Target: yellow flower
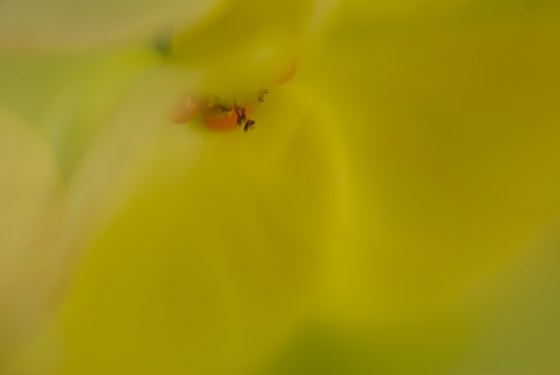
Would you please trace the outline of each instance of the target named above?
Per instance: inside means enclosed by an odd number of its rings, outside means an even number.
[[[107,42],[104,37],[99,40],[91,40],[91,30],[81,34],[72,35],[71,31],[75,21],[64,18],[80,9],[72,9],[72,3],[68,7],[57,6],[63,12],[52,15],[53,19],[43,18],[36,29],[25,23],[30,21],[18,16],[23,8],[30,12],[29,3],[5,3],[3,17],[23,20],[23,24],[16,22],[3,24],[7,31],[3,36],[2,42],[1,71],[2,87],[0,94],[2,108],[9,114],[2,118],[2,125],[6,127],[7,134],[15,137],[20,133],[37,141],[31,145],[32,149],[42,149],[44,163],[52,162],[53,175],[60,176],[54,192],[60,194],[60,202],[52,210],[56,216],[56,221],[49,217],[35,217],[42,212],[41,204],[54,204],[46,193],[32,200],[19,189],[29,183],[28,179],[14,181],[11,195],[18,194],[18,200],[13,202],[14,210],[6,212],[5,222],[11,220],[11,212],[25,211],[24,202],[29,205],[29,216],[24,223],[29,229],[27,233],[14,224],[15,230],[8,226],[6,231],[14,231],[17,238],[25,241],[29,237],[41,236],[44,225],[57,224],[55,236],[46,244],[34,241],[24,248],[2,241],[2,256],[15,260],[5,263],[7,268],[13,268],[14,277],[8,272],[2,282],[2,309],[2,356],[8,359],[2,361],[2,367],[7,372],[30,372],[56,371],[61,365],[64,372],[81,373],[86,362],[81,362],[82,357],[87,352],[67,353],[72,347],[84,348],[71,342],[76,338],[72,335],[59,347],[65,359],[59,362],[55,354],[59,350],[56,335],[64,333],[64,328],[46,332],[47,338],[37,338],[38,344],[29,345],[31,353],[25,351],[14,359],[13,354],[28,337],[36,333],[37,326],[45,323],[59,300],[65,280],[73,280],[73,264],[82,257],[83,251],[96,236],[97,230],[111,218],[111,213],[118,212],[119,204],[134,197],[134,189],[129,194],[129,188],[134,187],[138,171],[140,178],[154,172],[154,163],[165,163],[165,168],[157,173],[157,181],[162,182],[177,178],[186,179],[186,174],[173,177],[173,173],[180,171],[192,173],[205,164],[219,168],[217,156],[221,155],[232,163],[230,189],[220,188],[216,191],[216,201],[222,200],[226,208],[228,203],[225,198],[234,196],[236,191],[247,196],[251,191],[246,191],[236,172],[243,173],[247,179],[259,179],[263,187],[269,186],[281,176],[286,176],[282,180],[283,186],[278,186],[276,191],[268,191],[261,199],[276,198],[280,200],[286,197],[287,192],[300,193],[302,198],[283,206],[284,213],[310,205],[306,215],[300,214],[300,220],[309,220],[311,234],[314,228],[322,228],[331,223],[332,212],[328,206],[321,212],[327,215],[315,222],[311,204],[324,198],[324,193],[320,192],[312,203],[304,199],[315,185],[305,186],[305,182],[322,185],[330,180],[330,175],[319,171],[299,181],[297,172],[310,165],[326,165],[327,171],[336,169],[328,161],[337,157],[330,152],[333,140],[329,133],[324,131],[317,139],[316,144],[329,146],[309,155],[288,160],[279,157],[292,142],[293,133],[298,134],[302,131],[295,127],[303,114],[313,127],[319,126],[319,118],[295,100],[283,118],[283,127],[277,126],[275,133],[261,133],[260,137],[245,140],[238,135],[238,140],[233,143],[203,130],[169,124],[169,117],[185,91],[192,90],[197,91],[206,89],[214,78],[201,80],[199,72],[185,63],[167,63],[161,67],[162,56],[157,56],[152,41],[145,48],[133,46],[117,52],[103,50],[98,53],[99,43]],[[232,356],[231,362],[215,363],[216,369],[228,369],[245,364],[253,352],[266,351],[271,347],[261,340],[259,335],[272,342],[285,335],[286,328],[279,324],[276,332],[271,332],[266,324],[262,330],[251,326],[243,335],[254,332],[254,345],[245,347],[222,339],[228,335],[220,330],[214,331],[213,335],[205,333],[208,323],[224,329],[231,327],[232,339],[238,339],[242,324],[249,324],[248,318],[252,313],[256,320],[263,319],[263,324],[285,320],[285,326],[291,326],[299,314],[294,310],[292,300],[299,300],[301,296],[292,296],[287,290],[306,289],[299,281],[312,278],[305,266],[307,255],[298,253],[294,248],[286,266],[286,270],[295,272],[291,285],[282,286],[284,276],[270,258],[269,270],[274,271],[266,285],[278,287],[278,293],[285,294],[286,310],[281,313],[282,299],[275,294],[260,302],[261,296],[252,296],[250,290],[243,287],[243,280],[236,281],[241,285],[235,286],[235,269],[228,270],[228,263],[224,264],[223,286],[215,290],[216,295],[206,303],[204,295],[212,293],[213,288],[210,284],[197,291],[196,285],[192,285],[194,296],[201,299],[199,320],[200,332],[197,338],[209,337],[209,341],[201,350],[201,358],[205,361],[213,349],[210,342],[224,341],[224,348],[232,352],[238,347],[240,352],[238,358]],[[270,210],[273,214],[272,221],[278,221],[278,237],[284,233],[294,239],[307,252],[320,247],[317,243],[326,242],[322,236],[301,236],[299,230],[294,233],[280,219],[284,214],[270,203],[257,206],[259,210]],[[170,357],[163,356],[154,358],[155,366],[165,366],[166,362],[174,358],[173,351],[184,347],[176,342],[188,336],[187,328],[177,324],[178,330],[175,336],[164,326],[154,328],[154,337],[146,336],[148,340],[157,340],[161,332],[168,340]],[[234,294],[228,297],[227,287],[248,294],[245,301],[237,301],[237,311],[229,318],[208,319],[216,304],[224,297],[235,300]],[[248,231],[252,225],[263,225],[249,218],[251,209],[248,205],[246,213],[242,206],[237,213],[230,211],[229,216],[233,224]],[[198,238],[190,244],[173,241],[162,244],[167,251],[184,247],[192,251],[206,240],[202,236],[203,232],[197,231]],[[11,160],[25,159],[30,149],[9,148],[2,160],[4,165],[11,168]],[[279,90],[276,101],[279,103],[275,112],[262,113],[264,119],[286,109],[286,103],[291,100]],[[120,363],[111,364],[112,358],[99,362],[100,368],[109,367],[116,371],[127,364],[134,363],[135,354],[131,363],[124,354]],[[197,350],[193,349],[190,361],[180,359],[179,368],[202,368],[205,362],[195,362]],[[195,194],[197,190],[206,190],[210,181],[203,181],[213,176],[205,172],[200,182],[193,181],[188,186]],[[207,254],[209,249],[200,253],[203,257],[200,261],[211,267],[218,254]],[[261,239],[255,234],[253,246],[249,246],[247,257],[256,256],[250,248],[269,240],[261,233]],[[215,148],[206,156],[207,162],[196,165],[196,160],[202,157],[201,145],[207,150],[213,143]],[[188,293],[186,279],[174,288],[169,288],[166,292]],[[32,301],[26,304],[18,304],[8,307],[12,294]],[[173,213],[169,216],[179,219],[186,215],[194,220],[196,210]],[[38,194],[45,190],[49,192],[52,187],[40,179],[37,183]],[[75,321],[71,318],[63,320],[62,326],[87,322],[85,317]],[[130,347],[130,352],[142,356],[144,352],[152,353],[150,346],[138,354],[132,342],[123,347]],[[32,174],[43,168],[37,163],[28,167],[28,174]],[[265,271],[254,269],[257,274],[251,276],[248,269],[247,277],[259,280],[258,275]],[[157,29],[165,36],[170,25],[166,24]],[[14,322],[26,328],[9,332]],[[211,273],[202,272],[200,277],[209,279],[208,283],[212,283]],[[121,37],[117,30],[107,34],[117,39]],[[207,208],[200,205],[197,214],[202,215]],[[163,304],[165,318],[174,316],[166,314],[168,303]],[[111,318],[102,325],[111,330]],[[174,263],[180,263],[181,257],[174,261],[168,256],[161,259],[170,260]],[[131,323],[144,322],[145,315],[135,321],[131,319]],[[257,175],[265,166],[268,170],[267,174]],[[170,282],[165,275],[161,275],[163,284]],[[227,226],[227,213],[220,219]],[[246,170],[245,166],[253,164],[254,171]],[[56,29],[55,37],[46,31]],[[224,244],[235,243],[235,236]],[[71,297],[68,304],[71,311],[73,304]],[[274,316],[266,316],[271,311],[276,311]],[[127,339],[132,338],[124,333],[121,337]],[[265,252],[260,256],[266,258],[270,256]],[[41,346],[41,339],[46,342],[46,347]],[[12,143],[11,139],[6,136],[6,143]],[[253,162],[260,159],[261,167]],[[159,233],[155,225],[152,233]],[[140,252],[133,259],[141,259]],[[173,327],[173,319],[166,327]],[[144,345],[147,341],[139,341],[138,345]],[[304,242],[309,245],[309,249],[304,248]],[[177,308],[187,308],[178,303]],[[175,312],[175,319],[180,319],[179,315]],[[43,26],[45,33],[38,32]],[[94,31],[101,26],[95,24]],[[167,168],[170,175],[163,173]],[[213,227],[210,221],[208,231]],[[13,338],[6,336],[5,332],[9,333]],[[255,197],[263,193],[255,192]],[[126,275],[126,267],[121,269]],[[230,325],[226,319],[233,320]],[[107,249],[114,248],[112,243]],[[79,274],[88,274],[85,270]],[[196,343],[192,339],[190,346]],[[11,118],[22,118],[16,121]],[[41,359],[46,357],[45,364]],[[262,293],[266,289],[263,284]],[[87,334],[79,334],[85,338]],[[57,4],[51,4],[55,9]],[[10,195],[7,200],[13,200]],[[149,207],[149,201],[144,207]]]
[[[558,370],[558,248],[542,239],[555,234],[554,222],[560,210],[555,169],[560,156],[557,99],[559,53],[552,47],[559,37],[558,11],[552,2],[528,3],[420,0],[368,2],[273,1],[165,2],[163,7],[135,7],[124,1],[104,5],[73,34],[69,33],[85,8],[59,0],[46,2],[63,12],[51,13],[19,23],[9,16],[0,42],[7,57],[0,67],[1,76],[0,118],[6,125],[6,165],[13,156],[19,174],[7,175],[16,193],[38,169],[45,173],[35,189],[20,191],[4,221],[14,227],[8,231],[39,238],[46,222],[58,233],[53,259],[80,259],[58,314],[17,356],[11,355],[10,373],[63,374],[261,374],[551,374]],[[271,92],[254,114],[256,131],[223,133],[210,130],[197,118],[184,126],[172,124],[169,118],[186,96],[246,96],[266,88]],[[25,282],[40,274],[13,251],[6,252]],[[298,75],[287,86],[267,86],[297,57]],[[135,43],[158,38],[168,41],[170,50],[157,56]],[[23,52],[49,51],[45,61],[21,63]],[[26,14],[32,1],[5,5],[12,16]],[[0,279],[13,296],[28,291]],[[78,50],[101,51],[69,59],[62,55]],[[7,148],[28,138],[27,148]],[[20,211],[23,225],[9,219]],[[62,198],[58,200],[44,198],[45,191]],[[118,54],[104,49],[121,44]],[[66,275],[58,264],[51,273]],[[31,311],[24,305],[13,311]]]

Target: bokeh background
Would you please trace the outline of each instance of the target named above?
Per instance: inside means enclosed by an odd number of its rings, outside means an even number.
[[[560,7],[555,0],[112,0],[0,0],[0,375],[177,374],[210,375],[552,375],[560,373],[560,61]],[[252,131],[215,131],[201,115],[177,125],[171,118],[187,99],[209,96],[244,97],[265,89],[270,92],[252,114],[258,126]]]

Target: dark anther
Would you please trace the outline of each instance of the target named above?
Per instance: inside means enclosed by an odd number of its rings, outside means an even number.
[[[245,124],[244,129],[245,132],[253,128],[255,124],[255,121],[253,120],[247,120]]]
[[[237,117],[237,124],[238,126],[242,126],[246,119],[246,110],[244,107],[240,107],[236,106],[235,108],[235,112]]]

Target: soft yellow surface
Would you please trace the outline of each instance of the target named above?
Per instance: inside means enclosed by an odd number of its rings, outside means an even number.
[[[0,204],[1,208],[0,223],[0,332],[2,333],[0,343],[0,372],[2,363],[8,359],[21,344],[36,332],[38,324],[43,323],[45,311],[50,311],[59,294],[60,276],[59,269],[64,260],[56,245],[59,237],[61,228],[60,207],[62,191],[61,179],[54,160],[45,142],[36,134],[28,129],[22,119],[12,112],[0,106],[0,190]]]
[[[411,374],[554,374],[559,370],[558,239],[560,136],[560,67],[558,12],[552,2],[529,3],[498,1],[399,1],[327,3],[242,0],[221,5],[199,25],[186,25],[173,37],[171,55],[157,57],[134,50],[117,60],[100,58],[121,73],[114,82],[115,71],[95,68],[100,81],[87,83],[113,96],[90,107],[99,119],[83,129],[81,146],[60,148],[52,136],[46,137],[67,178],[61,244],[78,261],[59,312],[13,361],[11,374],[129,374]],[[196,120],[181,126],[170,123],[169,116],[178,100],[194,93],[248,94],[265,86],[271,91],[254,115],[258,127],[253,132],[216,133]],[[28,105],[21,105],[0,90],[1,99],[46,135],[53,134]],[[299,72],[291,83],[277,88],[269,82],[297,56]],[[317,9],[335,10],[318,17]]]

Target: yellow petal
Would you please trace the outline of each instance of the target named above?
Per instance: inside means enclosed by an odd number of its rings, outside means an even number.
[[[151,146],[143,149],[156,157],[144,164],[143,184],[130,191],[129,201],[97,240],[79,271],[63,313],[64,355],[68,373],[76,374],[88,371],[120,374],[187,373],[221,374],[232,373],[257,363],[257,359],[267,356],[316,305],[316,283],[323,270],[323,258],[337,240],[340,204],[344,191],[344,172],[337,140],[329,123],[303,93],[277,90],[255,115],[259,128],[251,133],[215,133],[196,124],[179,127],[155,115],[170,95],[178,76],[172,76],[163,86],[153,81],[140,89],[117,117],[118,135],[111,149],[128,159],[130,147],[139,139],[156,140],[155,155]],[[99,172],[107,180],[120,177],[112,171],[125,172],[127,168],[113,169],[110,163],[122,163],[114,154]],[[148,98],[152,100],[152,107],[138,105]]]
[[[5,359],[34,332],[51,311],[55,302],[59,297],[61,277],[65,259],[58,246],[61,224],[61,188],[58,170],[51,153],[46,144],[12,113],[0,107],[0,202],[1,209],[0,214],[0,364],[5,363]]]
[[[536,2],[501,0],[401,0],[397,1],[383,0],[373,2],[366,0],[350,0],[344,2],[344,13],[354,25],[361,25],[367,27],[374,27],[379,30],[401,28],[407,29],[417,27],[432,27],[436,24],[444,24],[450,27],[464,22],[473,23],[491,20],[497,17],[505,20],[529,14],[545,14],[551,11],[559,11],[556,1],[547,0]]]
[[[206,74],[205,83],[207,90],[220,92],[244,90],[248,92],[266,88],[292,63],[301,50],[303,38],[310,25],[314,11],[315,2],[311,0],[300,1],[296,0],[281,1],[277,0],[264,2],[253,0],[241,0],[235,2],[215,20],[210,27],[180,32],[176,34],[173,41],[172,56],[174,61],[202,71]]]
[[[0,48],[15,51],[73,51],[142,40],[153,37],[159,31],[167,31],[178,25],[184,28],[192,27],[210,14],[221,2],[220,0],[155,0],[145,1],[103,0],[92,2],[65,0],[6,0],[0,3]]]
[[[516,23],[465,25],[443,32],[438,30],[382,32],[344,28],[317,62],[311,61],[302,69],[300,79],[310,83],[327,106],[337,109],[335,119],[347,148],[353,186],[351,208],[354,213],[350,236],[353,241],[341,251],[340,258],[346,259],[347,268],[339,267],[336,277],[349,286],[334,297],[339,312],[353,322],[360,321],[370,324],[412,318],[422,311],[432,311],[452,302],[472,278],[489,270],[524,247],[530,239],[542,232],[560,212],[559,181],[555,172],[560,157],[557,96],[560,79],[556,66],[560,65],[560,55],[551,47],[558,39],[560,32],[553,15],[536,18],[532,16],[518,18]]]
[[[515,23],[467,25],[432,30],[384,31],[347,25],[339,29],[322,55],[301,65],[299,81],[308,84],[333,112],[347,160],[350,188],[347,241],[333,253],[330,280],[324,284],[327,302],[321,319],[304,326],[262,373],[269,374],[466,374],[488,373],[497,374],[554,373],[558,367],[558,316],[557,246],[541,252],[530,245],[555,223],[560,213],[559,180],[555,172],[560,156],[560,113],[556,104],[560,77],[556,68],[560,55],[550,47],[560,34],[555,17],[519,16]]]

